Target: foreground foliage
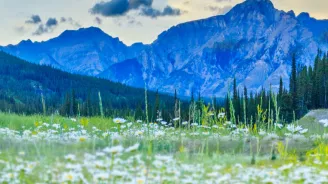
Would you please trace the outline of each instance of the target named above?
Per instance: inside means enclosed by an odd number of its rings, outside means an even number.
[[[217,120],[209,122],[213,115],[208,114],[207,121],[201,125],[197,123],[189,123],[176,118],[170,122],[166,122],[160,119],[153,123],[149,123],[121,118],[110,119],[98,118],[65,118],[58,116],[45,117],[41,116],[22,116],[0,113],[0,183],[144,183],[265,183],[310,183],[314,181],[318,183],[323,183],[328,180],[328,170],[326,166],[328,157],[328,136],[325,132],[319,133],[312,133],[311,127],[305,128],[297,123],[284,126],[280,124],[275,124],[270,128],[260,125],[252,127],[245,125],[236,125],[226,120],[225,114],[220,114]],[[328,120],[322,119],[319,124],[324,131]],[[175,123],[181,121],[181,128],[174,128]]]

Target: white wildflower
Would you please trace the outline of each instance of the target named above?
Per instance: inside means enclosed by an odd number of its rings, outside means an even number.
[[[117,118],[113,119],[113,122],[117,124],[122,124],[126,122],[126,120],[122,118]]]

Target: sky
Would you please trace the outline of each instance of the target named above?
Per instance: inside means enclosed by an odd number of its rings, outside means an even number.
[[[0,24],[0,45],[16,44],[23,40],[30,39],[33,41],[43,41],[57,36],[67,29],[72,30],[92,26],[99,27],[105,32],[113,37],[117,37],[126,44],[130,45],[137,42],[150,43],[154,41],[160,33],[177,24],[194,20],[205,18],[216,15],[224,14],[230,10],[233,6],[245,0],[55,0],[0,0],[0,15],[1,19]],[[311,16],[320,19],[328,19],[328,0],[271,0],[276,8],[285,11],[293,10],[297,15],[302,12],[309,12]]]

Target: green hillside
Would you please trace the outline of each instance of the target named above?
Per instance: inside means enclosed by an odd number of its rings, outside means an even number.
[[[58,112],[62,115],[71,115],[96,116],[100,115],[99,100],[98,92],[100,92],[102,100],[104,112],[106,116],[118,115],[131,116],[142,116],[144,107],[145,95],[144,89],[139,89],[102,79],[91,77],[72,74],[58,70],[48,66],[42,66],[30,63],[0,51],[0,111],[30,114],[43,113],[42,95],[46,106],[46,113],[50,114]],[[174,106],[174,98],[167,95],[158,95],[157,106],[160,106],[169,117]],[[150,116],[156,117],[155,108],[155,106],[156,92],[149,92],[149,106]]]

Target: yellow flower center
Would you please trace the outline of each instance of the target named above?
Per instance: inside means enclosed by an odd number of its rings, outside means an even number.
[[[79,141],[82,142],[86,141],[86,138],[85,137],[81,137],[80,136]]]

